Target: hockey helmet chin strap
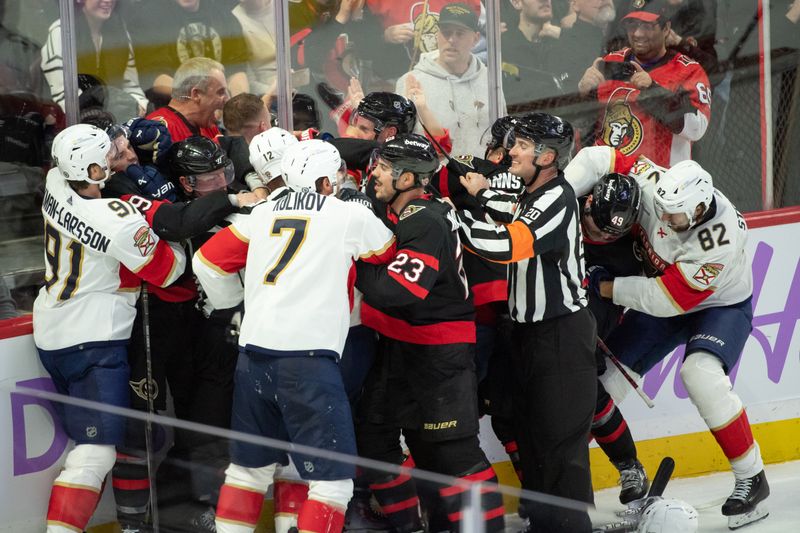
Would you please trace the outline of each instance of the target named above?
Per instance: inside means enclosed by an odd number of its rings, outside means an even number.
[[[414,176],[414,184],[407,188],[403,189],[399,189],[395,186],[400,176],[405,172],[411,172],[407,170],[400,170],[395,177],[394,172],[394,168],[393,171],[392,187],[395,192],[389,201],[388,204],[394,213],[399,216],[399,213],[396,213],[392,207],[391,207],[400,194],[422,187],[424,188],[425,184],[421,182],[417,175],[412,172],[412,173]]]
[[[535,142],[534,149],[534,162],[532,163],[535,169],[535,172],[530,180],[526,180],[523,178],[526,187],[527,187],[534,183],[540,174],[541,171],[558,165],[558,152],[554,150],[556,155],[552,163],[548,165],[540,165],[535,162],[545,151],[548,147],[546,145],[533,141]]]

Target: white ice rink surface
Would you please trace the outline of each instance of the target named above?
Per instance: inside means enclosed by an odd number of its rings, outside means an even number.
[[[769,516],[761,521],[753,523],[736,530],[742,533],[800,533],[800,460],[786,463],[767,465],[766,470],[771,492],[770,497],[766,500]],[[704,533],[729,532],[727,525],[727,518],[722,516],[720,510],[722,504],[733,490],[734,480],[732,473],[719,473],[706,476],[671,480],[664,493],[664,497],[682,499],[695,507],[699,514],[699,531]],[[618,487],[595,492],[595,503],[599,511],[621,510],[623,507],[618,500]],[[609,513],[603,512],[605,516]]]

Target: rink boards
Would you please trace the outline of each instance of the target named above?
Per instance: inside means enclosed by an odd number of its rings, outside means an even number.
[[[745,405],[765,461],[769,463],[800,459],[800,336],[796,330],[800,313],[800,208],[747,215],[750,230],[748,251],[752,259],[754,282],[754,326],[739,363],[731,373],[732,380]],[[5,322],[0,328],[0,455],[0,485],[3,489],[0,503],[0,531],[41,531],[51,484],[62,464],[69,445],[68,439],[54,426],[52,408],[41,401],[9,392],[16,385],[52,390],[52,384],[40,364],[33,344],[29,316]],[[638,396],[630,394],[620,407],[636,439],[640,457],[648,470],[652,472],[662,456],[671,454],[677,461],[675,476],[697,475],[728,469],[727,462],[689,400],[677,372],[684,351],[680,347],[645,376],[643,390],[655,401],[655,408],[649,410]],[[503,449],[492,435],[488,419],[481,422],[483,446],[504,482],[514,484],[514,475]],[[616,484],[617,473],[597,447],[592,443],[592,469],[595,490]],[[94,522],[101,523],[115,516],[107,490]]]

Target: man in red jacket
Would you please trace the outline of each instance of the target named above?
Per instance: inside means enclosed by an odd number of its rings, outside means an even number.
[[[201,56],[186,61],[175,71],[172,98],[167,106],[157,109],[148,115],[148,119],[162,122],[166,125],[174,142],[179,142],[193,136],[204,136],[216,141],[216,137],[221,134],[216,124],[216,112],[222,110],[229,97],[224,66],[216,61]]]

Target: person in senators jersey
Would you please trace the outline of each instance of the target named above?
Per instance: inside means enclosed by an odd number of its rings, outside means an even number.
[[[476,383],[474,356],[476,335],[474,309],[462,263],[462,250],[453,209],[447,204],[433,198],[424,191],[440,162],[430,140],[417,134],[401,134],[383,144],[376,153],[377,163],[371,178],[377,200],[385,204],[384,221],[395,229],[398,250],[388,265],[357,264],[357,288],[363,292],[362,323],[380,333],[377,358],[366,380],[359,411],[358,446],[360,455],[400,465],[404,459],[399,440],[401,430],[417,467],[470,481],[497,482],[495,472],[479,446]],[[422,529],[414,482],[403,475],[375,475],[370,488],[395,529],[403,532]],[[498,492],[490,491],[482,495],[486,531],[502,531],[504,527],[502,498]],[[447,528],[457,532],[464,487],[444,487],[439,490],[448,519]]]
[[[340,168],[339,155],[328,168],[322,168],[320,152],[305,149],[307,141],[289,146],[282,159],[283,178],[288,187],[277,188],[248,215],[234,222],[207,241],[194,256],[192,267],[214,308],[222,310],[239,304],[243,296],[246,310],[240,329],[232,421],[232,429],[352,455],[357,453],[350,409],[338,365],[348,332],[350,303],[348,299],[353,261],[358,259],[385,263],[393,253],[394,236],[369,209],[348,205],[336,198],[315,193],[319,181],[335,182]],[[282,451],[235,441],[231,448],[231,460],[217,505],[216,528],[221,533],[253,531],[259,519],[264,493],[273,482],[276,466],[287,462]],[[352,465],[292,452],[293,461],[299,468],[301,477],[309,481],[308,498],[299,509],[297,524],[298,530],[320,533],[335,533],[342,530],[345,510],[352,495],[355,470]],[[246,266],[243,292],[237,273]]]
[[[671,26],[664,14],[666,7],[663,0],[654,0],[625,15],[621,23],[627,34],[629,47],[611,53],[597,59],[586,71],[578,85],[580,94],[596,97],[598,104],[604,108],[598,122],[595,144],[614,147],[624,154],[644,155],[660,165],[668,166],[691,158],[691,144],[702,138],[708,127],[711,111],[711,90],[707,74],[698,62],[683,54],[667,47]]]
[[[47,174],[44,200],[46,279],[33,308],[33,335],[42,364],[51,376],[59,393],[121,407],[129,406],[127,348],[136,312],[135,304],[142,279],[162,287],[174,282],[183,272],[186,260],[183,251],[158,238],[135,208],[124,200],[100,198],[100,191],[110,174],[110,161],[114,147],[107,134],[94,126],[79,124],[65,129],[54,138],[52,154],[56,166]],[[67,456],[64,468],[53,483],[47,515],[47,533],[82,531],[92,515],[100,497],[102,486],[115,461],[115,446],[123,443],[125,424],[124,418],[65,404],[55,404],[68,435],[78,444]]]
[[[695,162],[686,160],[666,170],[645,158],[625,157],[609,147],[590,147],[581,151],[567,169],[567,176],[579,195],[584,193],[609,169],[635,177],[642,190],[641,217],[635,235],[649,276],[613,277],[601,270],[591,273],[593,290],[619,305],[630,308],[620,325],[608,337],[607,344],[634,376],[642,375],[681,344],[686,343],[685,355],[680,374],[689,396],[730,462],[736,480],[734,491],[721,508],[732,529],[767,516],[762,502],[770,493],[758,444],[754,439],[741,399],[733,390],[728,374],[736,365],[752,327],[752,274],[745,247],[747,228],[744,218],[724,195],[713,187],[711,175]],[[609,368],[601,377],[604,386],[618,403],[630,389],[615,368]]]

